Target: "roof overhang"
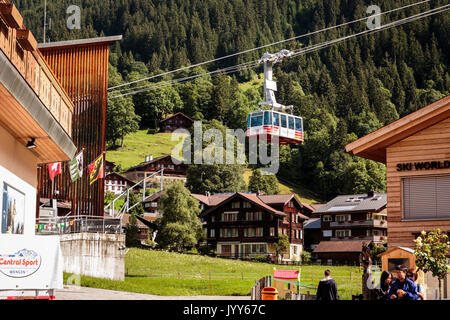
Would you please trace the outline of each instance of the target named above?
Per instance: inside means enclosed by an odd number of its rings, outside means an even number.
[[[386,163],[386,148],[395,143],[450,117],[450,95],[398,120],[347,145],[345,149],[347,153],[380,162]]]
[[[101,37],[85,39],[81,39],[62,41],[57,42],[41,43],[37,45],[40,50],[51,49],[59,49],[71,47],[76,47],[78,48],[84,46],[100,45],[105,44],[103,45],[108,45],[116,41],[120,41],[124,37],[121,35],[117,35],[115,36]]]
[[[0,49],[0,97],[0,124],[14,137],[25,145],[31,138],[35,138],[37,148],[31,150],[39,159],[39,163],[44,163],[69,160],[73,158],[76,152],[76,147],[70,137],[28,84],[22,76],[12,64],[4,53]]]

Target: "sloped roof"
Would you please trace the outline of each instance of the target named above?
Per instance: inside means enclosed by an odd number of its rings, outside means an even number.
[[[391,145],[408,137],[422,130],[450,117],[450,94],[442,99],[437,101],[410,114],[363,137],[353,142],[346,145],[345,150],[348,153],[369,159],[381,162],[386,163],[386,148]]]
[[[160,198],[162,194],[162,191],[159,191],[155,193],[149,197],[144,201],[142,202],[145,203],[152,202]]]
[[[406,251],[412,254],[414,254],[414,250],[410,248],[406,247],[396,247],[394,248],[393,248],[379,254],[377,257],[379,257],[383,256],[392,252],[392,251],[399,250],[399,249],[402,250]]]
[[[321,229],[321,218],[311,218],[305,222],[303,226],[305,230],[306,229]]]
[[[139,169],[146,166],[150,164],[158,161],[168,157],[171,157],[171,155],[165,155],[158,157],[146,162],[143,162],[133,167],[129,168],[126,172],[129,172],[134,170]]]
[[[106,174],[105,179],[108,179],[108,177],[115,176],[127,182],[132,185],[132,186],[136,184],[135,182],[115,172],[108,172],[110,173]]]
[[[285,216],[285,213],[275,209],[266,202],[267,196],[263,196],[252,193],[247,193],[237,192],[239,193],[234,193],[218,194],[210,196],[199,195],[197,194],[193,194],[191,195],[211,208],[202,213],[202,216],[205,216],[219,207],[230,201],[234,198],[239,197],[246,199],[263,209],[276,215],[281,216]],[[281,199],[287,199],[287,198],[291,199],[293,195],[279,195]],[[300,217],[306,220],[308,217],[299,213]],[[273,197],[270,200],[277,201],[276,203],[281,203]],[[273,205],[275,202],[268,202]]]
[[[350,212],[377,211],[383,209],[387,204],[387,195],[384,193],[376,193],[374,197],[370,197],[366,194],[348,195],[344,195],[338,196],[332,200],[315,211],[314,213],[327,214]],[[360,201],[356,200],[360,199]]]
[[[313,253],[329,253],[350,252],[362,252],[362,249],[363,245],[368,241],[358,240],[352,241],[348,240],[350,241],[321,241],[318,246],[314,249]]]
[[[160,121],[160,123],[162,123],[168,120],[180,115],[187,119],[193,123],[194,121],[193,119],[181,112],[179,112],[167,118]]]

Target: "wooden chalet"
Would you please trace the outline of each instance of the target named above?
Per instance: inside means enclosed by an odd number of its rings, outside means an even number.
[[[347,241],[362,240],[371,241],[375,243],[381,243],[387,240],[386,194],[382,193],[369,192],[368,194],[342,195],[335,198],[315,211],[314,215],[320,215],[322,232],[321,241]]]
[[[164,181],[170,183],[170,181],[182,180],[184,182],[186,178],[188,166],[183,163],[179,164],[175,164],[172,159],[171,155],[167,155],[156,158],[151,157],[147,157],[146,161],[140,164],[129,169],[125,172],[124,176],[133,181],[140,181],[149,176],[163,169],[164,169]],[[158,179],[156,177],[155,181]]]
[[[260,255],[264,255],[276,259],[274,244],[278,239],[279,235],[286,234],[291,244],[289,251],[282,257],[287,260],[299,260],[303,247],[303,223],[308,219],[307,215],[311,212],[293,195],[281,195],[265,196],[254,193],[233,193],[210,195],[202,195],[192,194],[193,197],[200,201],[203,208],[202,217],[207,235],[207,243],[215,247],[218,256],[236,258],[248,258]]]
[[[180,112],[175,114],[174,115],[163,120],[159,123],[161,133],[162,132],[170,133],[178,129],[190,129],[194,122],[195,121],[183,113]]]
[[[387,190],[388,248],[403,247],[414,248],[414,239],[423,231],[432,231],[438,228],[445,232],[450,233],[450,102],[450,95],[433,103],[347,145],[345,150],[349,153],[386,164]]]
[[[134,182],[123,176],[115,172],[109,172],[105,177],[105,192],[111,192],[117,195],[119,195],[125,191],[127,189],[135,185],[135,182]]]

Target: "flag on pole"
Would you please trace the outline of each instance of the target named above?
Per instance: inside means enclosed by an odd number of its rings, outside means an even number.
[[[48,164],[48,166],[50,178],[53,182],[55,176],[62,173],[62,169],[61,162],[58,162],[54,163]]]
[[[95,182],[97,180],[101,178],[103,178],[103,154],[97,158],[93,163],[89,165],[90,183],[91,184]]]
[[[69,163],[71,178],[73,182],[74,182],[80,178],[82,177],[83,171],[83,152],[81,152]]]

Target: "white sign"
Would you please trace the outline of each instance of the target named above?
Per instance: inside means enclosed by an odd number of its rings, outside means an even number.
[[[61,254],[59,239],[57,236],[40,236],[6,235],[0,235],[0,295],[2,290],[14,290],[37,289],[45,290],[52,289],[63,289],[63,260]]]

